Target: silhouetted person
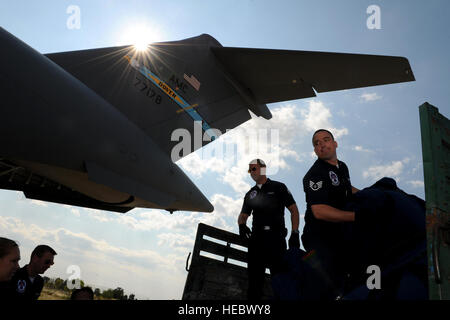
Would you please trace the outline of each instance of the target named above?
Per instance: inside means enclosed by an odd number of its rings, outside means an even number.
[[[50,247],[46,245],[38,245],[33,251],[30,259],[30,263],[17,271],[12,280],[12,285],[14,289],[15,295],[18,300],[29,301],[37,300],[39,297],[43,287],[44,282],[40,274],[43,274],[50,266],[54,264],[54,257],[57,253]]]
[[[91,288],[89,287],[82,287],[84,288],[77,289],[73,291],[71,296],[71,300],[94,300],[94,294]]]
[[[20,252],[18,245],[16,242],[7,238],[0,237],[0,301],[8,300],[13,298],[13,292],[10,281],[13,276],[19,268]]]
[[[330,131],[323,129],[319,129],[313,134],[312,141],[314,151],[318,158],[303,178],[303,185],[307,206],[305,217],[305,224],[302,236],[303,245],[308,252],[315,251],[321,265],[318,270],[324,275],[323,293],[323,299],[333,299],[342,294],[346,270],[345,264],[347,260],[346,254],[350,254],[345,241],[345,233],[348,223],[355,221],[355,212],[344,210],[345,206],[351,199],[353,194],[360,191],[352,186],[348,169],[345,163],[338,159],[336,150],[338,145]]]
[[[242,238],[248,242],[248,299],[253,300],[258,300],[262,298],[266,266],[270,269],[271,276],[282,272],[284,268],[283,258],[286,251],[286,240],[287,230],[285,227],[284,216],[286,207],[291,212],[292,232],[289,241],[289,247],[299,248],[299,212],[295,201],[292,195],[284,184],[280,182],[274,181],[266,177],[266,164],[260,159],[255,159],[249,163],[249,173],[251,177],[256,183],[245,195],[243,205],[238,219],[239,231]],[[247,227],[246,223],[250,215],[253,215],[252,230]]]

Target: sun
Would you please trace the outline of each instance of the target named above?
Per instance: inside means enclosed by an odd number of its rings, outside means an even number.
[[[145,23],[138,24],[134,24],[127,27],[124,30],[121,37],[121,42],[125,44],[132,44],[136,49],[136,50],[141,52],[146,50],[148,47],[148,45],[154,42],[160,41],[161,35],[156,28],[152,27]]]

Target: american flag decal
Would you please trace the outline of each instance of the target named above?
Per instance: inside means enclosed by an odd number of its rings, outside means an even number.
[[[191,75],[190,77],[185,74],[184,75],[184,79],[193,87],[194,87],[198,92],[201,84],[195,77],[196,76]]]

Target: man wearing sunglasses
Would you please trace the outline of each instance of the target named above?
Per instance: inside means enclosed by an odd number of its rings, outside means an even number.
[[[38,245],[31,254],[30,263],[17,271],[12,280],[12,284],[15,290],[15,295],[18,300],[29,301],[37,300],[43,288],[44,282],[40,274],[43,274],[50,266],[54,264],[54,257],[57,253],[50,247],[46,245]]]
[[[243,206],[238,219],[239,231],[241,236],[248,245],[248,278],[249,282],[248,293],[248,299],[253,300],[260,300],[263,296],[263,289],[265,274],[265,270],[268,266],[271,276],[284,271],[284,267],[282,263],[284,255],[286,251],[286,241],[287,229],[285,228],[284,215],[285,207],[291,212],[292,231],[289,241],[289,247],[300,248],[299,235],[299,213],[294,199],[292,195],[284,184],[270,179],[266,177],[266,164],[260,159],[255,159],[249,163],[249,172],[256,185],[248,191],[245,196]],[[252,231],[246,226],[247,219],[253,214]]]

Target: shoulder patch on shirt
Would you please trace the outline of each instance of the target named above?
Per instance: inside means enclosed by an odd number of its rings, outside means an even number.
[[[314,191],[315,191],[319,190],[322,186],[323,182],[321,181],[319,181],[315,183],[314,182],[310,180],[310,184],[309,184],[311,189]]]
[[[24,280],[18,280],[17,284],[17,288],[16,290],[18,293],[23,294],[25,292],[26,288],[26,281]]]
[[[339,182],[337,174],[333,171],[329,171],[329,175],[332,182],[332,185],[335,186],[339,186],[340,182]]]
[[[250,192],[249,197],[251,199],[253,199],[257,194],[257,192],[258,191],[254,190]]]

